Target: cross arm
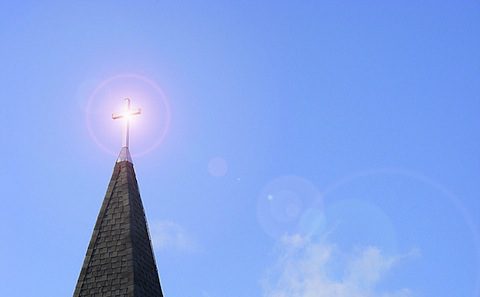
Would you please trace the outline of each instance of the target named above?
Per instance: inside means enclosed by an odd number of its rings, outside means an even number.
[[[124,114],[114,113],[112,115],[112,119],[119,119],[124,117]]]
[[[135,110],[130,110],[126,112],[120,113],[113,113],[112,115],[112,119],[119,119],[130,116],[134,115],[138,115],[141,114],[141,109],[137,109]]]

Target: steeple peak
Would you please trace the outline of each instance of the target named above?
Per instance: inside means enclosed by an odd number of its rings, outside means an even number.
[[[117,159],[117,163],[125,161],[132,163],[133,163],[130,152],[128,147],[122,147],[122,148]]]

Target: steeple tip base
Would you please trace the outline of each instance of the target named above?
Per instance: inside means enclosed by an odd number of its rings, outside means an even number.
[[[118,163],[120,162],[127,161],[133,164],[133,163],[130,152],[129,151],[128,147],[122,147],[122,148],[116,162]]]

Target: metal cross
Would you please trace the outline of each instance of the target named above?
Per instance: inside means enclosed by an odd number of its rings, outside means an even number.
[[[130,106],[130,99],[126,97],[125,102],[126,107],[124,111],[120,113],[116,113],[112,114],[112,119],[122,119],[122,117],[125,121],[125,126],[123,134],[124,134],[123,137],[122,148],[128,148],[129,146],[129,137],[130,119],[132,116],[141,114],[141,109],[138,109],[132,110]]]

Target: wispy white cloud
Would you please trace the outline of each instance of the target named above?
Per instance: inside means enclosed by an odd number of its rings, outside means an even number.
[[[264,289],[264,297],[413,297],[412,291],[406,288],[397,289],[390,292],[377,289],[381,281],[401,259],[415,254],[415,252],[404,255],[386,256],[378,247],[370,246],[359,248],[350,253],[344,254],[334,245],[323,242],[319,243],[312,242],[309,238],[296,234],[289,236],[284,236],[281,241],[279,259],[275,266],[270,270],[263,281]]]
[[[170,249],[192,252],[196,250],[197,246],[195,242],[192,238],[186,231],[183,227],[176,223],[171,221],[157,221],[150,225],[150,231],[154,248],[157,250]]]

